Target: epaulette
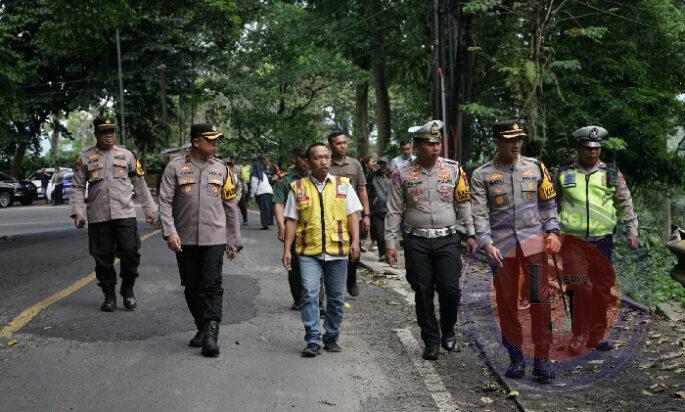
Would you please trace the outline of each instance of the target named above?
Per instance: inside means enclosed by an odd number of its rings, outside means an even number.
[[[475,174],[477,172],[481,171],[481,169],[485,169],[486,167],[490,166],[492,162],[490,161],[476,168],[473,173]]]
[[[559,172],[567,170],[573,168],[575,168],[575,160],[572,159],[562,163],[557,166],[557,169]]]
[[[442,160],[444,164],[450,165],[455,167],[459,167],[461,166],[458,161],[451,159],[443,158]]]
[[[527,161],[534,163],[539,165],[543,163],[539,160],[539,159],[531,157],[521,156],[521,159]]]

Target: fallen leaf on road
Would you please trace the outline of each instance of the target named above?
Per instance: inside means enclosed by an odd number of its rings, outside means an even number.
[[[644,389],[642,389],[641,394],[645,396],[653,396],[654,394]]]
[[[346,309],[350,309],[351,307],[351,305],[347,302],[345,302],[343,306]]]
[[[656,383],[658,384],[651,385],[649,388],[650,392],[655,393],[655,394],[664,392],[667,388],[668,390],[668,386],[662,383]]]
[[[518,391],[514,390],[512,390],[507,394],[507,398],[514,398],[519,396],[520,395]]]
[[[261,335],[256,338],[260,341],[265,342],[267,341],[266,337],[265,337]]]
[[[682,374],[684,371],[685,373],[685,369],[681,368],[679,368],[672,371],[676,374]]]
[[[50,326],[46,326],[42,328],[44,329],[42,330],[48,330],[53,328]]]
[[[660,336],[662,335],[657,333],[653,333],[648,336],[648,337],[654,339],[662,337]]]
[[[685,391],[678,391],[673,394],[673,398],[674,397],[678,399],[685,399]]]
[[[389,305],[399,305],[399,302],[398,302],[394,300],[386,300],[386,303]]]
[[[662,381],[667,379],[670,377],[666,375],[660,375],[662,376],[658,376],[657,379],[658,380]]]
[[[641,369],[647,369],[651,368],[655,366],[655,362],[649,362],[642,364],[638,367]]]
[[[677,364],[667,365],[666,365],[660,368],[662,370],[669,371],[673,371],[679,368],[681,365]]]
[[[490,381],[485,381],[482,386],[482,389],[485,391],[494,391],[498,389],[498,385],[494,382]]]
[[[13,339],[11,340],[6,344],[10,347],[11,347],[17,344],[19,340]]]
[[[323,404],[325,405],[334,406],[336,405],[336,404],[332,402],[326,400],[322,400],[322,401],[319,402]]]
[[[480,400],[482,403],[487,405],[493,403],[493,400],[491,398],[487,397],[481,397]]]

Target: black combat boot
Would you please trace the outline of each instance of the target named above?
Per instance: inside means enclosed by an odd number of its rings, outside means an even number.
[[[535,358],[534,363],[534,368],[532,374],[535,378],[538,383],[547,384],[551,383],[554,378],[555,380],[555,374],[552,370],[550,362],[544,359]]]
[[[422,356],[424,360],[429,360],[433,361],[438,360],[439,354],[439,345],[434,343],[427,343],[426,342],[424,351]]]
[[[116,300],[115,285],[102,285],[101,287],[104,293],[104,301],[101,306],[101,311],[108,312],[112,312],[116,310]]]
[[[505,376],[512,379],[521,379],[525,374],[525,369],[526,365],[525,360],[523,354],[520,349],[513,347],[509,348],[510,365],[506,371]]]
[[[190,340],[188,345],[191,347],[203,347],[204,338],[206,334],[207,333],[203,330],[198,330],[193,338]]]
[[[455,350],[459,353],[460,349],[456,344],[456,332],[453,326],[452,328],[447,328],[443,332],[441,339],[441,345],[447,352],[451,352]]]
[[[219,323],[215,321],[208,321],[205,330],[205,334],[203,342],[201,351],[202,355],[209,357],[216,357],[220,354],[218,343]]]
[[[120,293],[123,299],[123,303],[124,307],[128,310],[134,310],[137,306],[137,301],[134,294],[133,289],[133,282],[126,281],[122,281],[120,289]]]

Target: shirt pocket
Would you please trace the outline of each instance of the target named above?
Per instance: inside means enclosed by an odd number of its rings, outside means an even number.
[[[128,165],[125,159],[115,159],[113,163],[113,174],[115,178],[120,179],[124,179],[128,177]]]
[[[222,179],[213,178],[208,180],[207,191],[207,195],[210,197],[219,197],[221,193],[221,190],[223,182]]]
[[[488,194],[488,199],[489,207],[494,210],[500,210],[508,208],[510,204],[511,195],[505,190],[500,189],[501,191],[499,192],[495,190],[491,189]]]
[[[406,190],[407,197],[407,201],[408,205],[413,206],[420,204],[425,197],[424,184],[419,184],[421,185],[408,186]]]
[[[197,181],[195,177],[184,177],[182,178],[178,178],[177,182],[180,189],[181,194],[188,196],[194,196],[196,189],[196,185]]]
[[[523,180],[521,184],[522,197],[524,201],[531,201],[536,200],[537,182],[538,181],[530,179],[528,180]]]
[[[97,163],[92,163],[94,164],[90,164],[87,166],[88,174],[88,181],[91,183],[95,183],[101,181],[103,178],[103,168]]]
[[[454,184],[451,182],[447,183],[437,183],[437,190],[439,197],[440,201],[451,203],[454,199]]]

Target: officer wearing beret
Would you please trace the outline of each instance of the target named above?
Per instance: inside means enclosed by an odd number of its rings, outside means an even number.
[[[176,157],[167,166],[163,175],[159,196],[160,214],[164,236],[170,249],[175,252],[186,301],[198,331],[188,344],[192,347],[202,347],[201,353],[205,356],[215,357],[219,355],[218,336],[222,313],[222,269],[224,252],[231,261],[236,256],[241,238],[236,189],[237,177],[233,176],[226,164],[214,157],[218,141],[225,136],[212,124],[196,124],[191,127],[191,149],[189,155]]]
[[[88,219],[89,253],[94,257],[96,264],[95,271],[98,284],[103,290],[105,298],[100,310],[112,313],[116,308],[116,272],[114,268],[114,254],[121,259],[120,275],[122,279],[120,293],[123,298],[124,307],[129,310],[135,309],[137,303],[133,290],[134,283],[138,275],[140,239],[137,231],[136,214],[132,198],[134,189],[142,204],[147,223],[153,225],[155,206],[148,188],[143,178],[144,173],[140,164],[132,153],[124,147],[115,145],[116,137],[116,121],[110,117],[99,117],[94,120],[94,134],[98,144],[79,155],[76,161],[70,197],[70,212],[77,228],[82,228]],[[88,198],[86,204],[85,197],[86,186],[88,190]]]
[[[465,231],[470,252],[475,252],[476,246],[471,211],[469,185],[465,174],[458,162],[441,157],[441,135],[442,121],[434,120],[422,126],[415,126],[408,130],[414,139],[414,149],[418,154],[417,158],[393,172],[389,191],[385,221],[385,256],[389,264],[393,265],[397,259],[396,245],[402,219],[405,233],[404,244],[407,279],[415,293],[416,313],[425,347],[423,358],[427,360],[438,360],[440,343],[447,352],[454,351],[456,344],[455,327],[461,292],[459,282],[461,272],[460,243],[460,233]],[[433,301],[436,289],[438,294],[440,307],[440,322],[436,319]]]
[[[607,130],[598,126],[586,126],[575,131],[577,157],[558,166],[554,181],[557,197],[559,224],[563,239],[564,272],[572,274],[588,276],[588,283],[569,287],[577,290],[573,295],[573,336],[568,346],[568,352],[573,355],[580,354],[584,347],[605,351],[613,349],[611,342],[603,340],[607,325],[607,310],[612,303],[617,303],[610,290],[615,283],[615,273],[611,264],[614,235],[619,214],[624,223],[629,247],[635,250],[641,245],[638,236],[638,220],[633,208],[631,196],[623,176],[617,168],[600,160],[602,140],[607,134]]]
[[[522,350],[522,328],[518,314],[518,284],[520,268],[534,273],[527,273],[530,282],[537,286],[537,295],[531,297],[530,314],[535,357],[533,374],[540,383],[549,383],[554,377],[549,361],[549,350],[553,339],[549,327],[551,308],[548,303],[547,261],[546,252],[558,253],[560,244],[557,234],[559,230],[557,221],[554,188],[545,166],[537,159],[521,156],[522,141],[526,134],[518,121],[511,120],[497,123],[493,126],[494,142],[497,147],[497,156],[474,171],[471,183],[471,196],[474,224],[479,247],[483,248],[493,269],[497,308],[504,345],[508,351],[511,363],[505,375],[517,380],[525,375],[525,362]]]

